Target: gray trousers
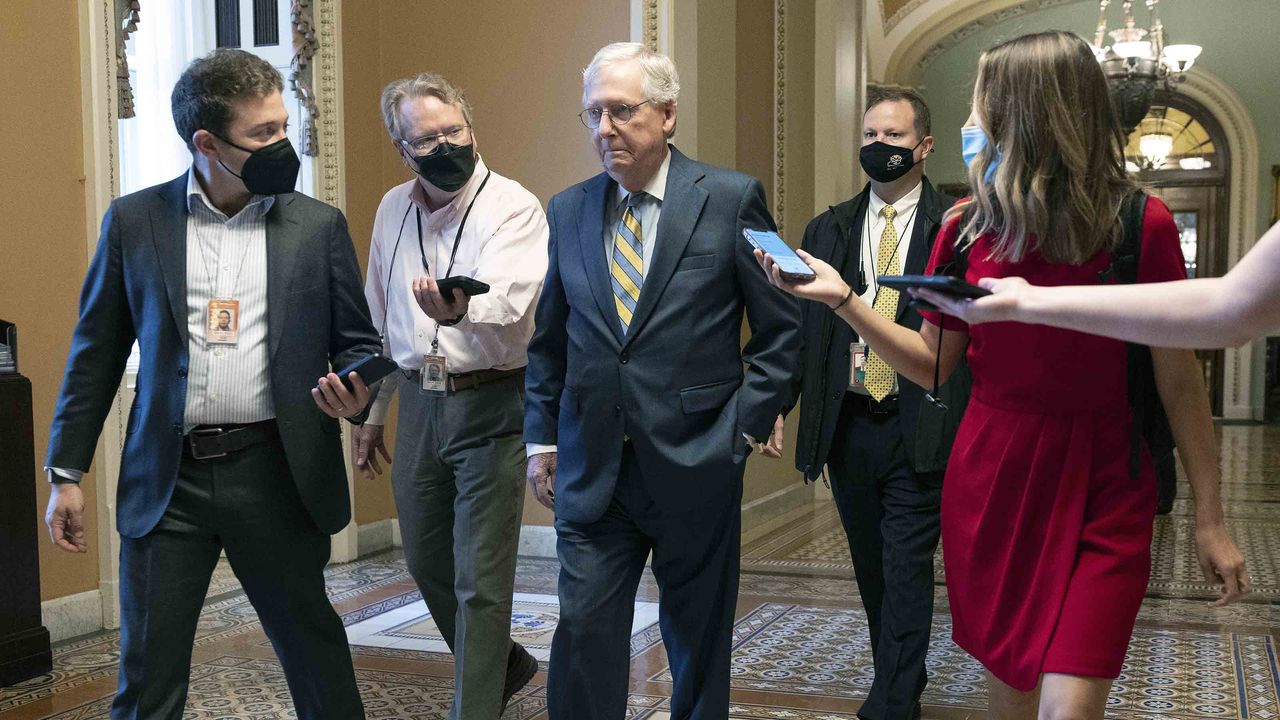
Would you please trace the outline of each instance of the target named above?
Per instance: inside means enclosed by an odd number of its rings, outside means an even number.
[[[445,396],[423,392],[417,382],[398,373],[400,400],[392,483],[408,567],[436,623],[455,656],[455,693],[450,720],[497,720],[510,648],[510,625],[516,560],[524,497],[525,453],[522,437],[524,377],[518,375]]]

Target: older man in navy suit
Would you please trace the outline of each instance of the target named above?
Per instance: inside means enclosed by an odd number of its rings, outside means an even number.
[[[728,717],[730,639],[737,595],[742,472],[756,438],[767,438],[797,366],[798,306],[770,288],[741,234],[744,228],[773,229],[760,182],[751,177],[691,160],[667,143],[676,127],[677,72],[669,59],[633,43],[618,43],[601,49],[584,73],[584,120],[606,171],[555,196],[548,207],[550,263],[529,352],[525,431],[530,457],[528,478],[539,501],[555,510],[559,557],[561,617],[552,646],[548,694],[551,719],[611,720],[624,717],[628,684],[629,638],[636,589],[648,555],[662,593],[660,624],[674,677],[671,716],[699,720]],[[744,310],[753,334],[744,349],[740,340]]]

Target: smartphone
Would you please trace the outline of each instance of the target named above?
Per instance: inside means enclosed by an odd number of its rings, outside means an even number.
[[[440,293],[448,300],[452,300],[454,288],[460,288],[467,297],[489,293],[490,285],[466,276],[452,276],[437,280],[437,286]]]
[[[900,290],[906,290],[910,288],[927,288],[942,293],[962,298],[977,298],[992,294],[988,290],[948,275],[900,275],[896,276],[880,276],[877,280],[880,285]]]
[[[783,278],[791,282],[807,282],[816,278],[816,273],[796,254],[794,250],[779,237],[775,231],[743,229],[743,234],[746,240],[755,248],[771,256],[778,265]]]
[[[973,285],[958,278],[946,275],[902,275],[898,276],[881,276],[877,279],[880,285],[903,291],[912,288],[926,288],[958,298],[977,298],[992,294],[989,290]],[[912,304],[919,310],[936,312],[940,309],[921,298],[912,298]]]
[[[349,379],[350,373],[357,372],[362,381],[367,385],[371,385],[398,369],[398,365],[390,359],[381,355],[370,355],[336,372],[343,384],[349,392],[354,390]]]

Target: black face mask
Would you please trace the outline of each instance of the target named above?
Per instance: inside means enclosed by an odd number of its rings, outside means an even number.
[[[266,146],[253,150],[241,146],[215,135],[225,143],[250,154],[238,175],[219,160],[220,164],[230,173],[241,179],[251,193],[262,195],[275,195],[292,192],[295,187],[301,164],[299,159],[287,137]]]
[[[420,175],[429,183],[446,192],[454,192],[461,188],[471,177],[475,171],[476,160],[473,145],[455,145],[443,141],[437,148],[427,155],[413,157]]]
[[[923,141],[922,139],[915,147],[908,148],[892,145],[879,141],[863,146],[859,153],[861,167],[872,180],[882,183],[888,183],[903,177],[915,164],[914,151]]]

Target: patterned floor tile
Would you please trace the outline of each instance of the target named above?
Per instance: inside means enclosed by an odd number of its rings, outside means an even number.
[[[273,720],[296,717],[282,670],[277,662],[226,656],[193,666],[188,702],[183,720]],[[372,720],[384,718],[446,719],[453,699],[453,684],[450,679],[415,673],[358,669],[356,675],[367,718]],[[51,720],[84,720],[107,717],[112,697],[107,696],[55,715],[49,716]],[[503,716],[503,720],[513,720],[532,717],[545,709],[545,701],[527,691],[518,697]]]
[[[1195,542],[1195,526],[1192,517],[1157,517],[1153,542],[1152,575],[1148,593],[1184,597],[1198,597],[1211,598],[1217,594],[1214,586],[1205,581],[1198,563]],[[1245,557],[1256,597],[1272,599],[1280,598],[1280,521],[1250,520],[1230,518],[1227,525]]]
[[[1150,629],[1136,629],[1122,674],[1113,687],[1108,716],[1128,719],[1144,713],[1170,718],[1235,717],[1263,717],[1275,709],[1277,686],[1280,682],[1273,636]],[[863,613],[846,610],[765,603],[735,624],[732,686],[736,689],[813,697],[864,698],[871,687],[872,677],[870,644]],[[950,619],[940,615],[935,620],[928,662],[930,683],[922,701],[928,705],[981,709],[985,706],[984,668],[950,641]],[[662,670],[650,679],[670,683],[670,670]]]
[[[1208,606],[1214,590],[1201,579],[1195,556],[1190,490],[1184,479],[1172,516],[1157,520],[1151,590],[1140,611],[1128,661],[1110,699],[1109,718],[1129,720],[1216,717],[1280,720],[1276,637],[1280,634],[1280,426],[1225,426],[1218,429],[1222,454],[1224,510],[1249,564],[1258,591],[1247,602],[1220,609]],[[854,720],[851,711],[870,686],[870,660],[863,613],[838,518],[829,502],[778,521],[780,525],[744,544],[740,594],[749,608],[736,627],[733,680],[736,701],[729,711],[732,720]],[[258,621],[225,560],[215,570],[195,640],[204,661],[194,666],[188,719],[199,720],[293,717],[282,677]],[[59,644],[51,673],[0,690],[0,719],[50,717],[62,720],[96,720],[107,717],[119,649],[118,633],[104,633]],[[444,718],[452,695],[451,655],[419,649],[352,645],[359,683],[371,718]],[[332,600],[342,605],[348,627],[408,608],[422,600],[417,591],[387,591],[392,585],[412,586],[400,551],[326,569],[325,581]],[[925,717],[977,717],[983,712],[982,668],[951,643],[949,608],[944,587],[938,584]],[[669,719],[669,682],[656,624],[633,636],[632,653],[638,664],[625,717],[640,720]],[[555,559],[519,558],[516,592],[555,597],[559,567]],[[504,719],[543,720],[547,706],[541,675],[517,696]],[[652,574],[644,573],[636,596],[640,603],[655,603],[660,595]],[[86,697],[86,702],[67,708],[72,697]]]
[[[356,623],[346,623],[348,642],[352,645],[427,652],[441,654],[448,653],[448,647],[423,600],[418,599]],[[514,597],[511,624],[511,637],[538,660],[550,660],[551,641],[559,620],[558,596],[516,593]],[[658,603],[636,602],[634,610],[632,629],[632,656],[639,654],[661,640],[657,631]],[[419,594],[411,591],[405,597]]]

